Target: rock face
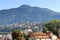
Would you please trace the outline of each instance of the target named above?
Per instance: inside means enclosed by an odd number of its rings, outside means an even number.
[[[57,12],[50,10],[46,8],[33,7],[32,7],[28,5],[23,5],[17,8],[8,9],[4,10],[0,10],[0,25],[7,24],[9,24],[23,21],[30,21],[35,22],[46,21],[56,19],[60,19],[60,14]]]

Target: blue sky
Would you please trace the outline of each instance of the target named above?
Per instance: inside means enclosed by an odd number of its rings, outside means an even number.
[[[0,0],[0,10],[13,8],[16,8],[22,5],[29,5],[38,7],[47,8],[55,11],[60,12],[60,0]]]

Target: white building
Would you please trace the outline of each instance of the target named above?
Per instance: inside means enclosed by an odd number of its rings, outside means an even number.
[[[28,35],[29,32],[32,32],[32,29],[25,29],[24,32],[24,34]]]
[[[55,35],[53,35],[52,38],[52,40],[57,40],[57,36]]]
[[[10,33],[6,35],[6,39],[8,40],[12,40],[12,35]]]
[[[0,35],[0,40],[5,40],[6,39],[6,35]]]

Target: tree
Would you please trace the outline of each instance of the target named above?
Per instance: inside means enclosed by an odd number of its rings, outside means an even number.
[[[13,30],[15,31],[12,31],[12,39],[15,40],[22,40],[23,35],[21,31],[17,30]]]
[[[58,29],[60,26],[60,20],[53,20],[51,21],[50,21],[44,24],[43,32],[50,31],[51,31],[56,35],[58,36]]]

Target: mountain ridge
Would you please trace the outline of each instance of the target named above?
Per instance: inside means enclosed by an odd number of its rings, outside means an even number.
[[[9,9],[0,10],[0,25],[5,24],[10,24],[22,21],[26,21],[37,22],[44,21],[55,20],[53,19],[57,20],[60,20],[59,16],[60,18],[60,13],[58,12],[56,12],[46,8],[34,7],[27,5],[23,5],[17,8],[13,8]]]

